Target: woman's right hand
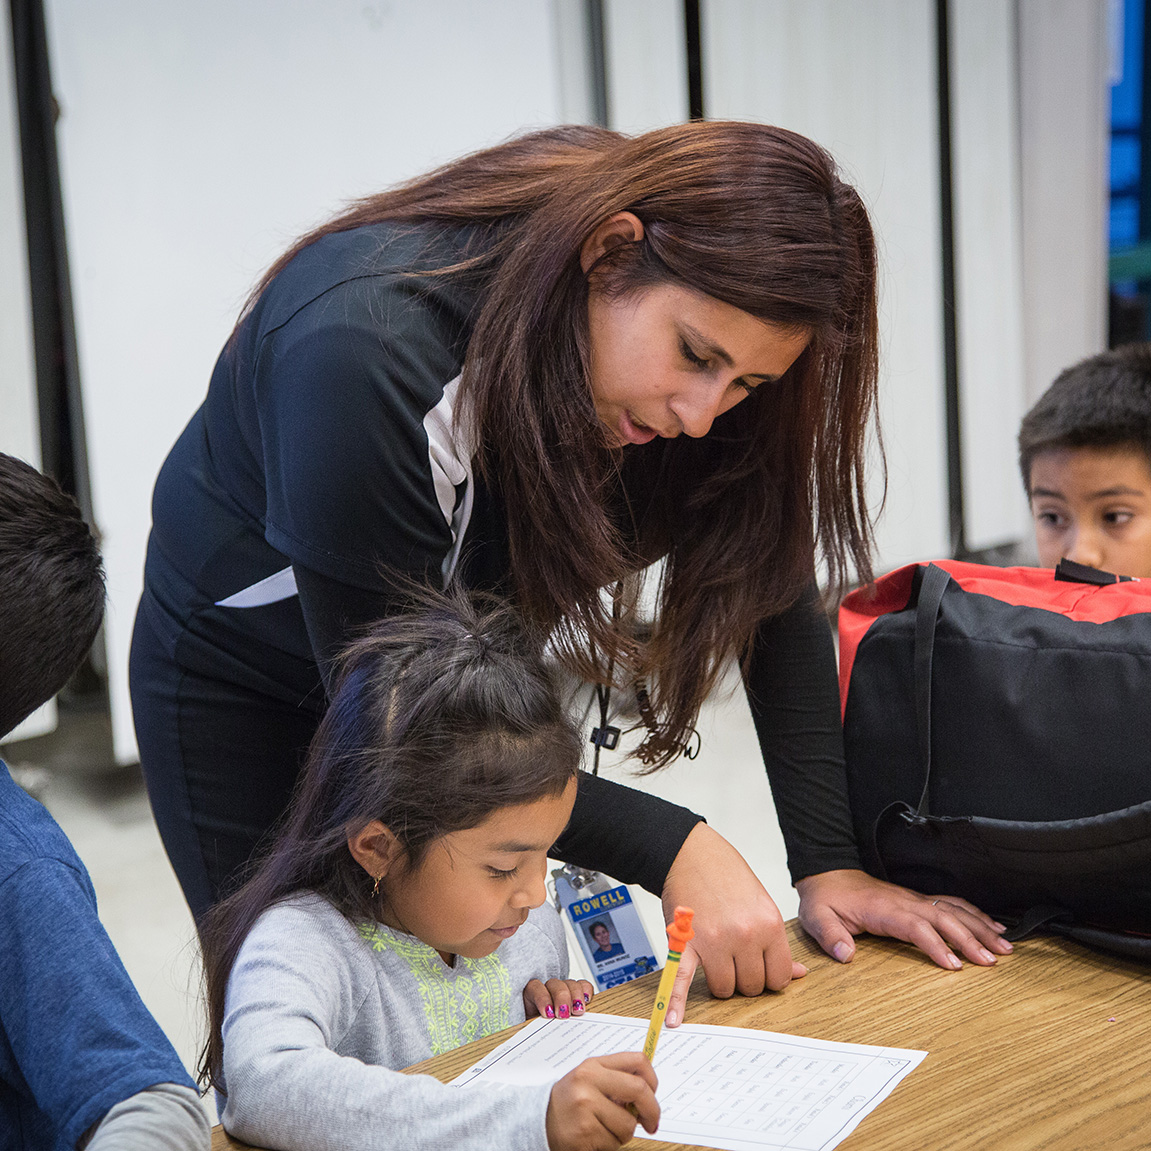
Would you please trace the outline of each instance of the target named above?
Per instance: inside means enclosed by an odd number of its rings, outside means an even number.
[[[640,1122],[650,1135],[656,1132],[661,1110],[655,1096],[657,1078],[648,1059],[636,1051],[586,1059],[553,1086],[546,1114],[546,1132],[550,1151],[614,1151],[633,1136],[637,1120],[627,1107],[634,1107]]]

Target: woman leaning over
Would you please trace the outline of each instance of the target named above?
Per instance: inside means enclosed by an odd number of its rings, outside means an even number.
[[[406,583],[457,580],[511,597],[531,623],[551,631],[565,666],[589,681],[645,686],[640,763],[658,768],[678,755],[727,657],[739,657],[807,928],[837,959],[851,958],[854,932],[898,935],[950,967],[953,947],[979,963],[998,939],[986,916],[878,882],[860,871],[847,805],[833,648],[812,579],[820,556],[836,586],[853,571],[867,577],[870,530],[863,498],[863,449],[876,389],[876,266],[866,209],[823,150],[802,136],[762,125],[705,121],[627,138],[599,128],[559,128],[522,137],[365,200],[299,241],[262,279],[217,364],[206,400],[173,449],[157,482],[145,588],[132,648],[132,689],[142,763],[164,842],[195,915],[226,892],[287,801],[301,758],[325,705],[322,677],[328,658],[365,623],[397,609]],[[777,908],[737,852],[693,813],[585,773],[571,822],[554,853],[696,908],[699,933],[670,1016],[699,959],[716,995],[780,988],[803,969],[792,962]],[[641,569],[665,560],[653,626],[637,629],[635,601]]]

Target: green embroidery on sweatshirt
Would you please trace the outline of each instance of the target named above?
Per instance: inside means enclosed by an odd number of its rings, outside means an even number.
[[[509,1026],[512,989],[507,969],[496,953],[476,959],[457,956],[455,967],[448,968],[436,950],[416,939],[382,931],[376,923],[359,923],[358,932],[376,952],[391,951],[403,960],[415,979],[421,997],[432,1054],[440,1054]]]

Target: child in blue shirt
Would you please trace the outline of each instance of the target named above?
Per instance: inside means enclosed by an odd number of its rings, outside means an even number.
[[[1151,344],[1131,344],[1088,358],[1063,372],[1024,418],[1019,435],[1020,465],[1034,520],[1040,565],[1053,568],[1063,558],[1120,575],[1151,579]]]
[[[0,760],[0,1151],[206,1151],[210,1138],[208,1119],[179,1058],[141,1001],[97,917],[95,894],[84,866],[50,814],[16,785]],[[104,585],[98,549],[76,506],[52,481],[22,461],[0,453],[0,737],[61,688],[90,647],[103,615]]]

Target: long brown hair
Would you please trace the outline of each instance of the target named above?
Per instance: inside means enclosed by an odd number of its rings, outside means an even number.
[[[794,132],[761,124],[712,121],[678,125],[631,137],[592,127],[565,127],[534,133],[461,159],[410,183],[364,200],[302,239],[269,270],[252,299],[300,249],[331,232],[386,220],[471,225],[485,234],[474,255],[445,273],[484,272],[487,285],[463,366],[462,396],[479,438],[479,465],[506,505],[515,595],[532,622],[555,631],[558,648],[572,671],[599,683],[615,675],[648,683],[650,734],[635,754],[649,767],[661,766],[677,754],[726,657],[747,657],[758,623],[792,605],[821,557],[834,595],[850,577],[870,578],[871,525],[865,505],[864,450],[874,415],[878,365],[875,244],[866,210],[824,149]],[[589,386],[588,279],[580,264],[581,247],[598,223],[626,209],[645,225],[641,241],[615,247],[594,269],[609,291],[622,294],[663,282],[678,283],[778,325],[811,330],[812,340],[785,377],[718,418],[706,438],[661,441],[620,451],[606,443]],[[641,568],[666,556],[654,625],[641,631],[635,619]]]
[[[449,595],[413,594],[412,611],[383,619],[345,651],[338,664],[332,702],[314,736],[287,815],[244,886],[212,908],[199,923],[209,1028],[199,1067],[200,1082],[222,1090],[223,1026],[228,979],[244,939],[263,912],[294,893],[314,890],[352,922],[379,919],[386,891],[375,894],[371,879],[351,854],[346,840],[374,820],[380,820],[398,837],[408,866],[417,867],[436,838],[477,825],[499,808],[525,804],[563,792],[578,770],[582,748],[545,659],[541,637],[525,627],[516,609],[491,597],[467,598],[455,588]]]

